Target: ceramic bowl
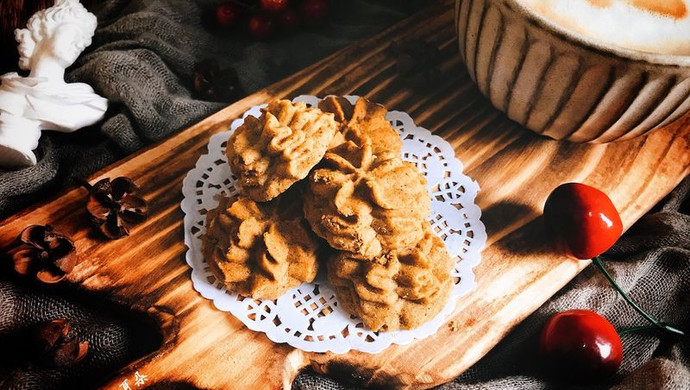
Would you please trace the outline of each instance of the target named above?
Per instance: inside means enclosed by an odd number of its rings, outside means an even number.
[[[690,109],[690,56],[652,54],[605,44],[574,33],[533,13],[514,0],[456,0],[455,19],[461,56],[472,78],[494,106],[504,112],[512,119],[537,133],[554,138],[572,141],[601,143],[632,138],[668,125]]]

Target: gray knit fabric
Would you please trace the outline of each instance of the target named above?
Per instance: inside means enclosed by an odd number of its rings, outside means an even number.
[[[194,63],[206,57],[219,57],[222,64],[234,66],[246,91],[251,92],[292,73],[355,40],[368,36],[428,3],[422,0],[331,1],[333,19],[328,27],[265,43],[252,43],[233,34],[211,35],[201,24],[201,8],[219,1],[203,0],[105,0],[97,12],[100,24],[92,45],[68,73],[68,80],[87,82],[112,103],[104,122],[73,134],[43,135],[38,152],[39,162],[35,167],[0,173],[0,219],[61,189],[75,177],[83,177],[149,144],[165,138],[226,105],[193,99],[190,93]],[[0,359],[0,388],[35,389],[88,388],[121,366],[149,351],[156,338],[140,319],[117,314],[119,308],[103,307],[98,297],[84,297],[68,288],[46,291],[0,278],[0,350],[13,352],[16,332],[42,320],[64,316],[74,319],[74,329],[90,341],[94,348],[85,361],[68,370],[48,370],[18,362],[10,352]],[[642,219],[606,257],[607,264],[626,290],[656,315],[688,331],[690,323],[690,200],[690,180],[686,180],[659,208]],[[572,308],[593,308],[607,317],[618,327],[643,324],[592,266],[521,324],[476,366],[442,389],[535,389],[568,387],[549,378],[536,357],[536,338],[544,322],[552,313]],[[653,332],[623,337],[625,358],[620,374],[604,387],[651,389],[690,389],[690,344],[687,337],[679,341],[663,339]],[[305,372],[297,378],[294,386],[303,390],[348,388],[335,381]]]
[[[0,171],[0,220],[72,183],[74,177],[85,177],[99,169],[145,146],[174,134],[230,103],[214,103],[194,99],[191,92],[194,64],[205,58],[218,58],[223,66],[233,66],[237,71],[243,87],[249,93],[264,87],[315,62],[351,42],[369,36],[427,4],[424,0],[331,1],[331,18],[328,26],[265,42],[251,42],[244,35],[233,32],[212,35],[202,24],[204,13],[220,0],[103,0],[95,11],[100,22],[91,45],[68,72],[67,80],[90,83],[98,93],[110,100],[110,108],[103,123],[67,135],[44,132],[36,153],[39,161],[36,166],[15,171]]]

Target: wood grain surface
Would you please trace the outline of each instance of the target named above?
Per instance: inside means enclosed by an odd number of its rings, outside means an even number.
[[[104,381],[104,388],[117,389],[125,378],[132,384],[136,370],[148,376],[147,385],[187,384],[206,389],[288,389],[298,371],[307,366],[356,384],[392,388],[427,388],[451,380],[489,351],[503,336],[589,264],[558,256],[543,238],[541,210],[548,193],[561,182],[578,181],[593,185],[607,192],[620,211],[626,229],[671,190],[690,170],[688,118],[643,138],[606,145],[577,145],[545,139],[519,127],[493,108],[472,83],[459,59],[453,24],[453,3],[444,0],[374,37],[351,46],[294,75],[240,101],[171,138],[111,166],[88,179],[126,175],[138,182],[150,206],[150,219],[133,229],[131,237],[107,242],[90,228],[85,210],[85,190],[76,188],[1,223],[0,247],[7,248],[27,224],[51,224],[74,238],[81,261],[68,280],[86,293],[95,292],[156,318],[165,340],[158,351],[140,359]],[[229,123],[249,108],[278,97],[292,97],[302,94],[358,94],[391,108],[408,112],[418,124],[450,141],[467,172],[482,188],[477,199],[489,237],[481,264],[475,269],[478,289],[460,299],[451,319],[456,326],[444,326],[433,336],[406,346],[393,346],[376,355],[354,352],[339,355],[307,353],[268,340],[263,334],[250,331],[230,314],[219,310],[193,290],[183,242],[182,179],[205,151],[210,135],[228,129]],[[440,72],[439,81],[420,86],[399,75],[390,42],[415,39],[440,49],[438,61],[423,61]]]

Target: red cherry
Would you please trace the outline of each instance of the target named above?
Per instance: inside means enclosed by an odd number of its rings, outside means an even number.
[[[278,16],[278,20],[283,31],[290,32],[296,31],[300,24],[300,20],[299,16],[296,11],[292,9],[288,9],[282,13]]]
[[[540,339],[540,352],[550,366],[563,378],[570,381],[580,383],[594,382],[615,374],[621,364],[623,353],[620,338],[612,324],[602,316],[590,310],[571,310],[558,313],[549,319],[542,331]]]
[[[608,271],[598,256],[610,248],[621,236],[623,228],[619,213],[608,196],[598,189],[579,183],[565,183],[554,189],[547,199],[544,208],[544,217],[546,225],[550,228],[557,246],[565,253],[579,259],[592,259],[593,264],[599,269],[616,290],[632,308],[658,329],[675,336],[684,335],[683,331],[660,321],[642,309],[618,284]]]
[[[242,7],[235,3],[229,2],[225,2],[220,4],[216,8],[216,21],[217,25],[221,27],[228,28],[236,26],[241,19],[244,13],[244,11]]]
[[[554,189],[547,199],[544,208],[544,216],[546,224],[551,229],[557,244],[566,254],[571,255],[579,259],[589,259],[599,255],[611,247],[618,239],[622,233],[623,228],[619,213],[607,195],[594,187],[579,183],[565,183]]]
[[[300,7],[300,13],[303,20],[309,24],[314,25],[323,22],[326,18],[328,14],[328,5],[326,0],[304,0]]]
[[[258,14],[251,17],[248,27],[250,35],[256,39],[263,40],[268,38],[273,35],[275,28],[275,23],[273,18],[267,15],[263,14]]]
[[[288,5],[288,0],[260,0],[260,5],[261,9],[267,12],[276,13],[282,12],[287,9]]]

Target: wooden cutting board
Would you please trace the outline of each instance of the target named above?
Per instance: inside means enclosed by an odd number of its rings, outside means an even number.
[[[370,39],[355,44],[294,75],[236,103],[171,138],[103,170],[89,180],[126,175],[139,183],[150,206],[150,219],[135,228],[130,237],[115,241],[103,240],[90,229],[85,214],[85,190],[74,188],[50,201],[4,221],[0,234],[0,247],[6,248],[27,224],[51,224],[73,237],[82,261],[68,279],[86,293],[94,292],[148,314],[158,322],[164,341],[159,350],[135,362],[110,378],[104,387],[117,390],[126,378],[133,389],[135,371],[147,376],[146,385],[180,383],[211,389],[288,389],[297,373],[306,366],[357,384],[395,388],[426,388],[451,380],[479,359],[516,325],[589,264],[558,256],[542,237],[541,210],[548,193],[561,182],[578,181],[593,185],[608,193],[620,211],[626,228],[672,190],[690,170],[690,118],[645,137],[607,145],[575,145],[541,138],[509,121],[481,96],[458,59],[457,44],[454,34],[452,0],[440,2]],[[406,346],[393,346],[376,355],[352,352],[343,355],[307,353],[270,341],[263,334],[250,331],[230,314],[219,310],[193,290],[183,242],[182,180],[198,159],[212,134],[228,129],[229,123],[250,107],[279,97],[292,97],[302,94],[358,94],[396,110],[407,111],[419,124],[451,142],[467,173],[482,186],[478,201],[489,236],[482,263],[475,269],[478,289],[459,300],[451,320],[454,326],[444,326],[433,336]],[[418,87],[399,75],[389,43],[414,38],[440,50],[435,69],[441,72],[441,81]],[[435,61],[423,61],[423,68]]]

